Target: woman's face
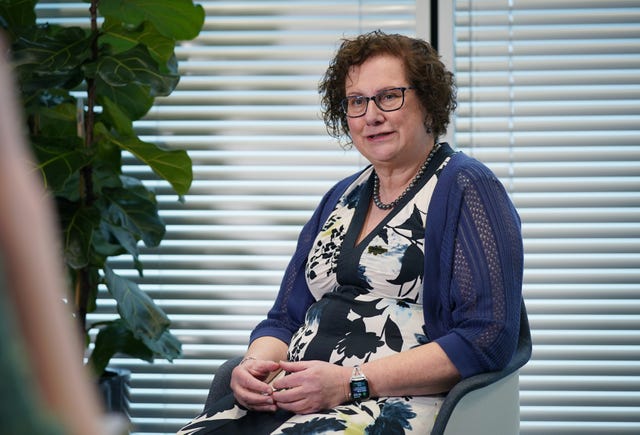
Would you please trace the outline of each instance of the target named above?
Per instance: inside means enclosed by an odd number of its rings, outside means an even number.
[[[418,161],[423,161],[427,151],[433,143],[433,137],[426,132],[425,121],[427,115],[414,90],[405,90],[404,105],[398,110],[390,112],[381,111],[373,101],[369,101],[365,115],[357,118],[348,118],[351,139],[359,152],[378,168],[386,167],[391,168],[414,165]],[[409,87],[406,77],[402,60],[391,55],[380,55],[368,59],[362,65],[351,67],[346,82],[346,95],[371,97],[382,90],[398,87]]]

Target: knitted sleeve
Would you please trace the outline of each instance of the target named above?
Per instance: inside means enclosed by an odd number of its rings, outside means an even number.
[[[457,171],[450,192],[440,260],[443,270],[441,285],[449,288],[445,299],[440,301],[445,309],[448,326],[445,334],[437,340],[464,378],[480,372],[502,369],[509,362],[515,350],[518,338],[523,266],[523,251],[519,217],[503,186],[494,174],[478,161],[470,159],[464,170]]]
[[[314,301],[312,296],[306,284],[304,270],[308,252],[310,246],[317,235],[313,228],[317,219],[313,218],[305,226],[300,234],[296,250],[287,267],[276,299],[265,320],[261,321],[252,332],[250,338],[251,342],[259,337],[266,336],[275,337],[288,344],[292,336],[302,323],[307,309]]]
[[[306,283],[305,270],[307,258],[317,234],[347,186],[359,175],[355,174],[338,183],[326,193],[310,219],[304,226],[300,233],[295,251],[285,271],[277,297],[265,320],[261,321],[251,333],[250,342],[262,336],[269,336],[277,338],[288,344],[294,334],[304,321],[305,315],[308,308],[315,301]]]

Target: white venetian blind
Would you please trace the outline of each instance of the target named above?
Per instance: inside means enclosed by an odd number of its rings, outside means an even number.
[[[183,204],[166,185],[130,158],[126,170],[147,180],[146,184],[156,190],[168,232],[159,249],[146,250],[141,257],[146,272],[139,284],[168,314],[173,323],[172,330],[182,341],[184,356],[171,364],[159,359],[153,364],[117,357],[112,363],[132,370],[131,409],[134,433],[172,433],[201,411],[210,382],[217,367],[229,357],[243,354],[251,328],[264,317],[275,297],[284,269],[293,251],[297,235],[325,191],[338,180],[366,164],[355,151],[345,151],[328,137],[319,113],[317,85],[341,37],[376,29],[412,35],[416,34],[416,1],[343,0],[327,1],[252,1],[200,1],[206,12],[205,26],[198,38],[177,48],[182,77],[179,86],[169,98],[160,99],[146,118],[135,125],[143,139],[188,151],[194,163],[194,183]],[[50,1],[39,4],[39,15],[42,21],[86,26],[87,4],[79,0],[66,2]],[[136,279],[137,275],[127,257],[112,262],[120,274]],[[104,297],[93,320],[112,318],[113,301]]]
[[[455,2],[454,51],[460,103],[455,127],[457,144],[492,167],[508,187],[523,219],[525,243],[525,298],[528,306],[534,346],[532,360],[521,373],[521,434],[640,434],[640,1],[556,0],[471,0]]]

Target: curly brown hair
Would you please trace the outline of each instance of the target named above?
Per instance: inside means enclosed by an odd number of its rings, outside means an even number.
[[[346,96],[346,80],[351,67],[360,65],[373,56],[382,55],[392,55],[402,60],[409,85],[414,87],[422,105],[430,117],[430,127],[436,140],[445,133],[450,120],[450,116],[456,108],[456,87],[453,74],[444,66],[437,51],[428,43],[422,40],[398,34],[387,34],[379,30],[348,39],[343,39],[341,45],[319,84],[318,89],[321,96],[321,104],[322,114],[328,133],[333,137],[340,139],[345,135],[349,136],[347,118],[340,103]]]

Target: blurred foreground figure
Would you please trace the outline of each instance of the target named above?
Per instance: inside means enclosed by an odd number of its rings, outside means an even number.
[[[14,92],[15,87],[6,56],[7,50],[4,40],[0,38],[0,339],[2,343],[0,354],[0,400],[0,427],[3,434],[35,434],[106,435],[124,432],[114,428],[122,423],[107,419],[101,411],[96,391],[83,364],[81,337],[63,303],[66,285],[63,276],[53,208],[37,176],[23,137],[22,122]]]

